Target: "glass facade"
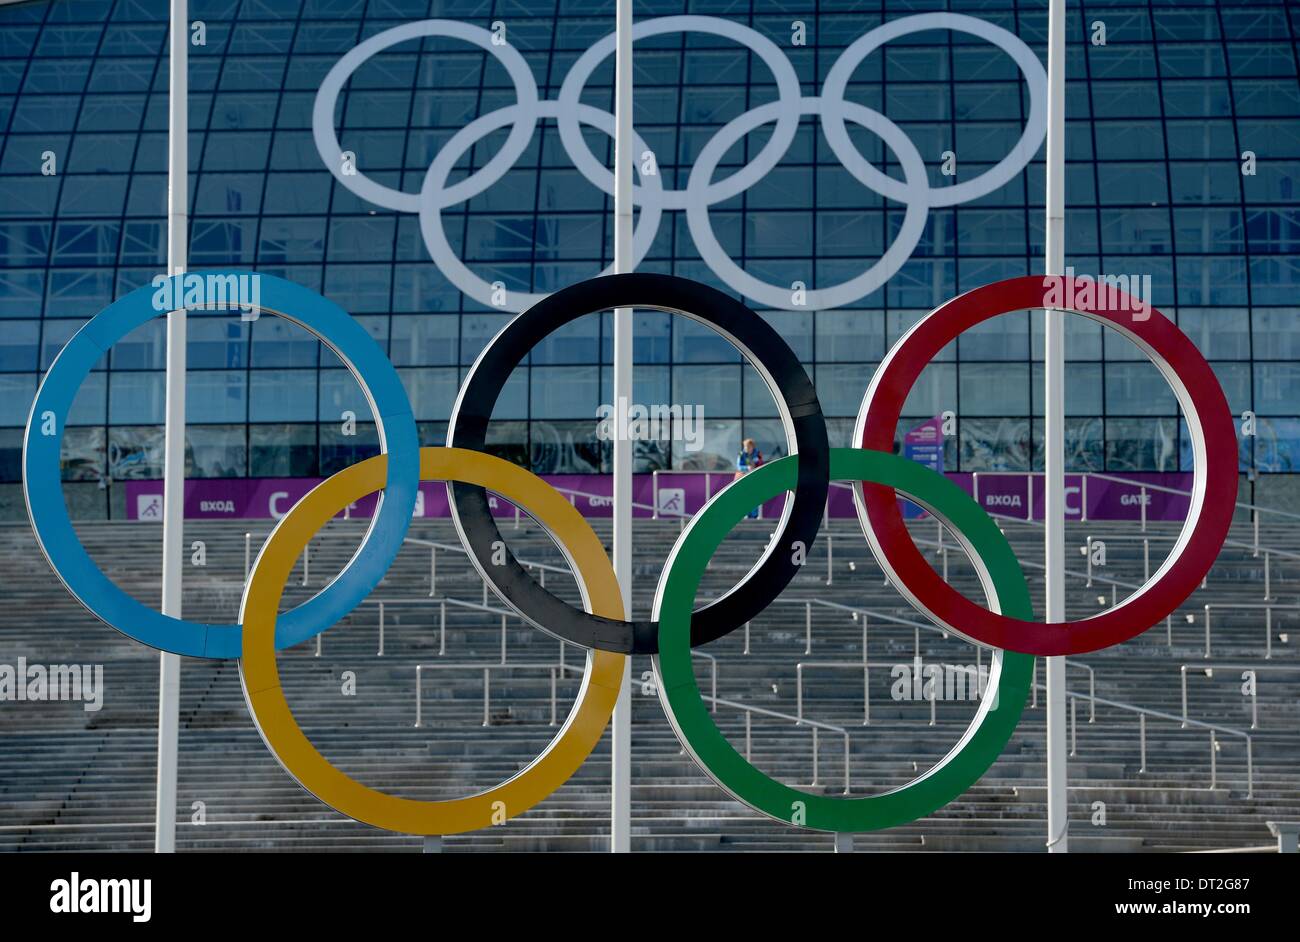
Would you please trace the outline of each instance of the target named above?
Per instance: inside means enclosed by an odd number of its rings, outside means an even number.
[[[1296,76],[1300,4],[1151,2],[1069,4],[1066,261],[1079,273],[1150,276],[1150,302],[1178,321],[1214,366],[1235,413],[1256,413],[1257,435],[1243,438],[1242,470],[1289,473],[1300,460],[1300,82]],[[358,43],[407,22],[446,17],[498,35],[523,57],[543,103],[556,101],[580,56],[614,28],[611,4],[592,0],[190,0],[190,267],[243,267],[288,278],[327,295],[363,323],[400,369],[427,444],[441,443],[460,378],[510,312],[467,293],[430,251],[427,214],[378,204],[353,192],[313,137],[313,108],[324,76]],[[166,263],[167,7],[163,0],[61,0],[0,6],[0,481],[18,481],[22,431],[42,371],[87,317],[158,274]],[[995,280],[1042,271],[1045,179],[1041,138],[1018,145],[1032,109],[1029,83],[1005,48],[958,29],[923,29],[882,43],[851,72],[845,98],[885,115],[916,148],[932,193],[976,179],[1021,149],[1024,166],[994,190],[948,205],[931,198],[918,239],[884,283],[845,303],[774,310],[751,299],[810,368],[836,444],[846,444],[866,383],[890,344],[925,311],[959,293]],[[192,318],[189,336],[188,434],[193,478],[327,475],[378,449],[366,402],[337,358],[299,328],[270,316],[251,322]],[[787,149],[752,185],[705,208],[719,250],[754,279],[816,291],[854,278],[878,261],[907,227],[908,205],[865,186],[830,148],[815,105],[805,105]],[[551,110],[544,109],[529,139],[492,185],[436,211],[449,252],[476,278],[508,295],[549,291],[596,274],[612,261],[612,200],[579,169]],[[458,39],[422,36],[372,54],[343,84],[334,113],[339,145],[367,181],[419,195],[439,154],[474,120],[517,103],[518,90],[498,54]],[[1010,313],[962,336],[928,371],[908,402],[903,430],[948,409],[960,420],[946,457],[948,471],[1041,469],[1041,332],[1037,317]],[[681,191],[720,128],[780,96],[772,65],[744,44],[705,32],[667,32],[636,43],[636,128],[644,143],[641,183]],[[705,417],[701,452],[667,440],[640,444],[640,468],[730,467],[742,436],[779,455],[782,437],[771,395],[726,341],[680,316],[636,313],[636,401],[698,405]],[[1129,342],[1075,316],[1068,333],[1067,450],[1071,470],[1188,471],[1190,456],[1174,396],[1155,369]],[[538,346],[503,391],[490,432],[494,449],[541,472],[609,471],[594,416],[611,389],[611,317],[584,317]],[[805,99],[814,99],[846,46],[883,23],[934,10],[973,16],[1017,36],[1044,62],[1047,20],[1044,0],[637,0],[637,19],[691,13],[745,25],[781,51]],[[160,319],[115,346],[79,393],[65,442],[68,481],[161,477],[165,322]],[[740,294],[699,247],[686,210],[664,205],[637,267],[682,275]],[[450,168],[448,187],[469,178],[511,146],[506,118],[471,140]],[[856,125],[848,135],[862,156],[902,185],[909,152]],[[720,156],[715,181],[757,160],[776,133],[770,121],[741,134]],[[595,64],[580,102],[612,112],[612,56]],[[611,164],[612,140],[595,125],[578,132],[598,163]],[[341,416],[351,409],[362,421],[346,435]]]

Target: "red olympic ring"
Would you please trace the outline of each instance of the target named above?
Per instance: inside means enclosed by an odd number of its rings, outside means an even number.
[[[1084,620],[1045,624],[1012,619],[978,606],[943,580],[912,542],[892,488],[868,483],[855,484],[857,511],[866,536],[888,577],[914,606],[957,635],[985,645],[1038,656],[1076,655],[1130,640],[1170,614],[1202,583],[1227,537],[1234,512],[1238,483],[1238,444],[1232,415],[1217,377],[1190,339],[1162,314],[1124,294],[1074,279],[1027,276],[1000,281],[971,291],[940,306],[901,337],[878,368],[864,398],[853,437],[869,450],[892,451],[903,404],[923,368],[958,334],[993,317],[1013,311],[1046,307],[1078,313],[1123,332],[1149,356],[1173,389],[1184,414],[1193,446],[1194,479],[1188,517],[1167,560],[1144,586],[1114,608]],[[1097,304],[1083,305],[1076,300],[1085,289],[1088,295],[1097,295]]]

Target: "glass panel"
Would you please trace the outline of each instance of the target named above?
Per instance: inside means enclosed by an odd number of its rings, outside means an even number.
[[[164,452],[164,429],[159,425],[139,427],[119,426],[110,428],[107,454],[109,476],[114,480],[143,479],[159,479],[163,478]]]
[[[1177,419],[1107,419],[1105,424],[1106,470],[1112,473],[1147,471],[1173,472],[1178,470],[1178,448]]]
[[[246,426],[240,425],[218,425],[196,426],[186,429],[186,476],[196,478],[234,478],[247,476],[248,450],[246,440]]]
[[[316,425],[252,425],[249,429],[251,465],[250,474],[254,477],[298,477],[311,476],[317,474],[317,446]]]
[[[250,386],[250,399],[249,420],[255,422],[316,422],[317,416],[316,371],[295,370],[273,371],[254,370],[249,374]]]

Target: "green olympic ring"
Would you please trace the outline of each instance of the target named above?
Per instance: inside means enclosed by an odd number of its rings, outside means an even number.
[[[690,652],[691,614],[702,575],[723,538],[757,505],[795,487],[798,455],[792,455],[759,467],[719,493],[688,525],[676,544],[657,589],[654,616],[659,626],[659,652],[653,660],[659,698],[682,744],[719,786],[763,815],[812,829],[841,832],[872,831],[910,822],[934,812],[973,785],[999,756],[1019,722],[1032,681],[1034,656],[995,649],[988,685],[973,721],[954,748],[935,766],[906,785],[881,794],[848,799],[800,791],[770,778],[739,755],[714,724],[697,684]],[[1025,577],[1010,545],[991,517],[955,484],[940,474],[896,455],[867,449],[831,449],[831,480],[865,481],[895,488],[946,523],[966,549],[980,575],[991,609],[1021,620],[1034,618]]]

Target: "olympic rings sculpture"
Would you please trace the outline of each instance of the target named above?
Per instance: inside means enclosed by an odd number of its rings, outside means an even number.
[[[697,15],[679,15],[641,20],[633,25],[633,40],[681,32],[707,34],[740,43],[758,56],[774,78],[778,98],[729,120],[703,147],[683,189],[665,189],[660,177],[638,164],[640,183],[634,186],[633,203],[641,209],[634,231],[633,252],[636,265],[648,254],[665,210],[685,210],[689,232],[702,259],[726,286],[766,308],[824,310],[849,305],[877,290],[905,264],[921,238],[930,208],[952,206],[982,197],[1011,181],[1032,159],[1046,135],[1046,74],[1036,54],[1015,34],[978,18],[947,11],[905,16],[872,29],[849,45],[830,68],[819,96],[802,96],[798,76],[784,52],[767,36],[733,20]],[[443,226],[441,211],[478,195],[503,178],[529,145],[539,120],[555,119],[562,145],[581,175],[606,194],[614,194],[613,172],[591,153],[581,133],[582,123],[613,136],[614,115],[579,101],[596,67],[614,53],[615,36],[611,33],[592,45],[572,65],[555,100],[541,99],[530,67],[518,51],[483,28],[449,20],[434,19],[403,24],[372,35],[339,59],[321,82],[312,112],[313,138],[324,165],[352,194],[379,207],[418,214],[422,236],[433,262],[462,293],[484,305],[520,313],[543,298],[523,291],[499,294],[454,253]],[[745,192],[776,167],[793,143],[802,115],[819,116],[827,144],[849,173],[868,189],[907,208],[894,242],[867,270],[839,284],[806,291],[798,307],[789,286],[769,284],[743,270],[724,250],[711,226],[709,207]],[[993,43],[1013,60],[1028,84],[1028,111],[1022,134],[1009,154],[978,175],[951,186],[931,187],[922,156],[900,127],[878,112],[845,99],[851,77],[866,57],[889,40],[935,28],[961,32]],[[441,37],[466,42],[485,50],[505,69],[515,89],[516,103],[480,116],[453,134],[432,160],[418,195],[381,184],[344,158],[334,123],[340,92],[358,68],[374,56],[403,43],[428,37]],[[852,144],[846,121],[879,136],[901,164],[904,179],[900,181],[878,169]],[[746,135],[768,123],[774,128],[752,161],[719,180],[713,179],[723,155]],[[453,167],[484,135],[508,126],[506,141],[485,165],[448,186]],[[636,154],[647,151],[644,141],[633,133]]]
[[[591,753],[611,717],[629,653],[652,653],[660,702],[683,746],[719,785],[762,814],[800,826],[831,831],[867,831],[916,820],[961,794],[993,764],[1016,727],[1032,683],[1033,657],[1092,650],[1132,638],[1181,605],[1207,573],[1228,533],[1237,488],[1235,428],[1222,389],[1193,343],[1158,310],[1133,318],[1134,299],[1078,290],[1070,278],[1016,277],[963,294],[928,314],[895,344],[867,386],[855,433],[861,448],[830,449],[816,392],[789,346],[759,315],[718,291],[674,276],[641,274],[600,277],[554,293],[511,321],[479,355],[453,407],[446,448],[419,448],[411,408],[396,373],[373,339],[337,306],[307,289],[271,276],[232,271],[214,277],[260,278],[262,311],[291,318],[333,349],[357,378],[378,423],[381,453],[325,479],[290,509],[272,531],[248,576],[237,624],[208,625],[160,615],[124,593],[94,564],[76,537],[60,489],[59,454],[69,406],[91,368],[115,342],[160,311],[151,286],[130,293],[89,320],[60,353],[37,391],[24,438],[24,488],[33,529],[50,565],[76,598],[105,623],[154,648],[199,657],[237,657],[250,714],[269,749],[300,784],[332,808],[373,826],[424,836],[457,833],[497,824],[536,805],[568,779]],[[1187,418],[1196,463],[1191,510],[1169,559],[1136,594],[1103,614],[1063,625],[1035,623],[1023,571],[994,520],[946,477],[891,453],[903,402],[922,368],[960,332],[998,314],[1047,306],[1076,312],[1117,329],[1144,350],[1170,382]],[[470,558],[500,598],[529,623],[587,649],[584,676],[572,711],[552,743],[517,776],[476,795],[448,801],[418,801],[387,795],[350,778],[321,755],[297,726],[281,688],[275,651],[312,637],[345,616],[376,586],[402,546],[421,479],[446,481],[455,521]],[[482,452],[492,407],[510,372],[537,342],[578,316],[616,307],[652,308],[690,316],[730,339],[765,379],[777,402],[791,452],[718,492],[684,528],[659,578],[651,621],[627,622],[614,572],[597,535],[565,497],[533,473]],[[790,550],[813,545],[830,480],[852,481],[863,531],[888,578],[917,609],[946,629],[994,650],[991,679],[969,728],[941,762],[902,787],[877,795],[841,798],[798,791],[761,773],[735,750],[716,727],[697,687],[690,648],[725,635],[763,610],[798,573]],[[485,488],[524,508],[558,545],[575,576],[584,606],[580,612],[543,590],[515,560],[488,562],[499,535],[488,509]],[[343,508],[376,491],[381,497],[362,544],[342,572],[316,596],[283,615],[277,614],[291,570],[310,539]],[[769,550],[733,590],[701,610],[692,608],[702,575],[721,540],[754,506],[789,493]],[[987,609],[965,598],[938,576],[916,549],[897,509],[900,492],[941,520],[968,552],[985,590]],[[169,297],[184,298],[184,275],[171,278]],[[214,313],[197,301],[196,316]]]
[[[197,657],[227,658],[240,656],[241,633],[239,624],[209,625],[161,615],[126,594],[104,575],[82,546],[69,519],[61,485],[60,457],[65,425],[76,394],[94,366],[118,340],[161,313],[154,301],[158,289],[148,284],[124,296],[88,321],[61,350],[38,387],[24,438],[23,481],[25,500],[39,547],[70,593],[100,619],[136,640],[160,650]],[[329,588],[282,617],[276,634],[282,648],[314,636],[355,608],[378,584],[402,546],[417,499],[418,440],[413,411],[395,369],[367,332],[339,306],[301,286],[272,276],[232,273],[236,277],[261,279],[261,312],[277,314],[297,323],[333,350],[356,378],[375,418],[382,448],[393,455],[388,482],[361,547]],[[174,298],[184,298],[184,276],[174,276],[166,286]],[[213,313],[197,307],[195,314]]]

